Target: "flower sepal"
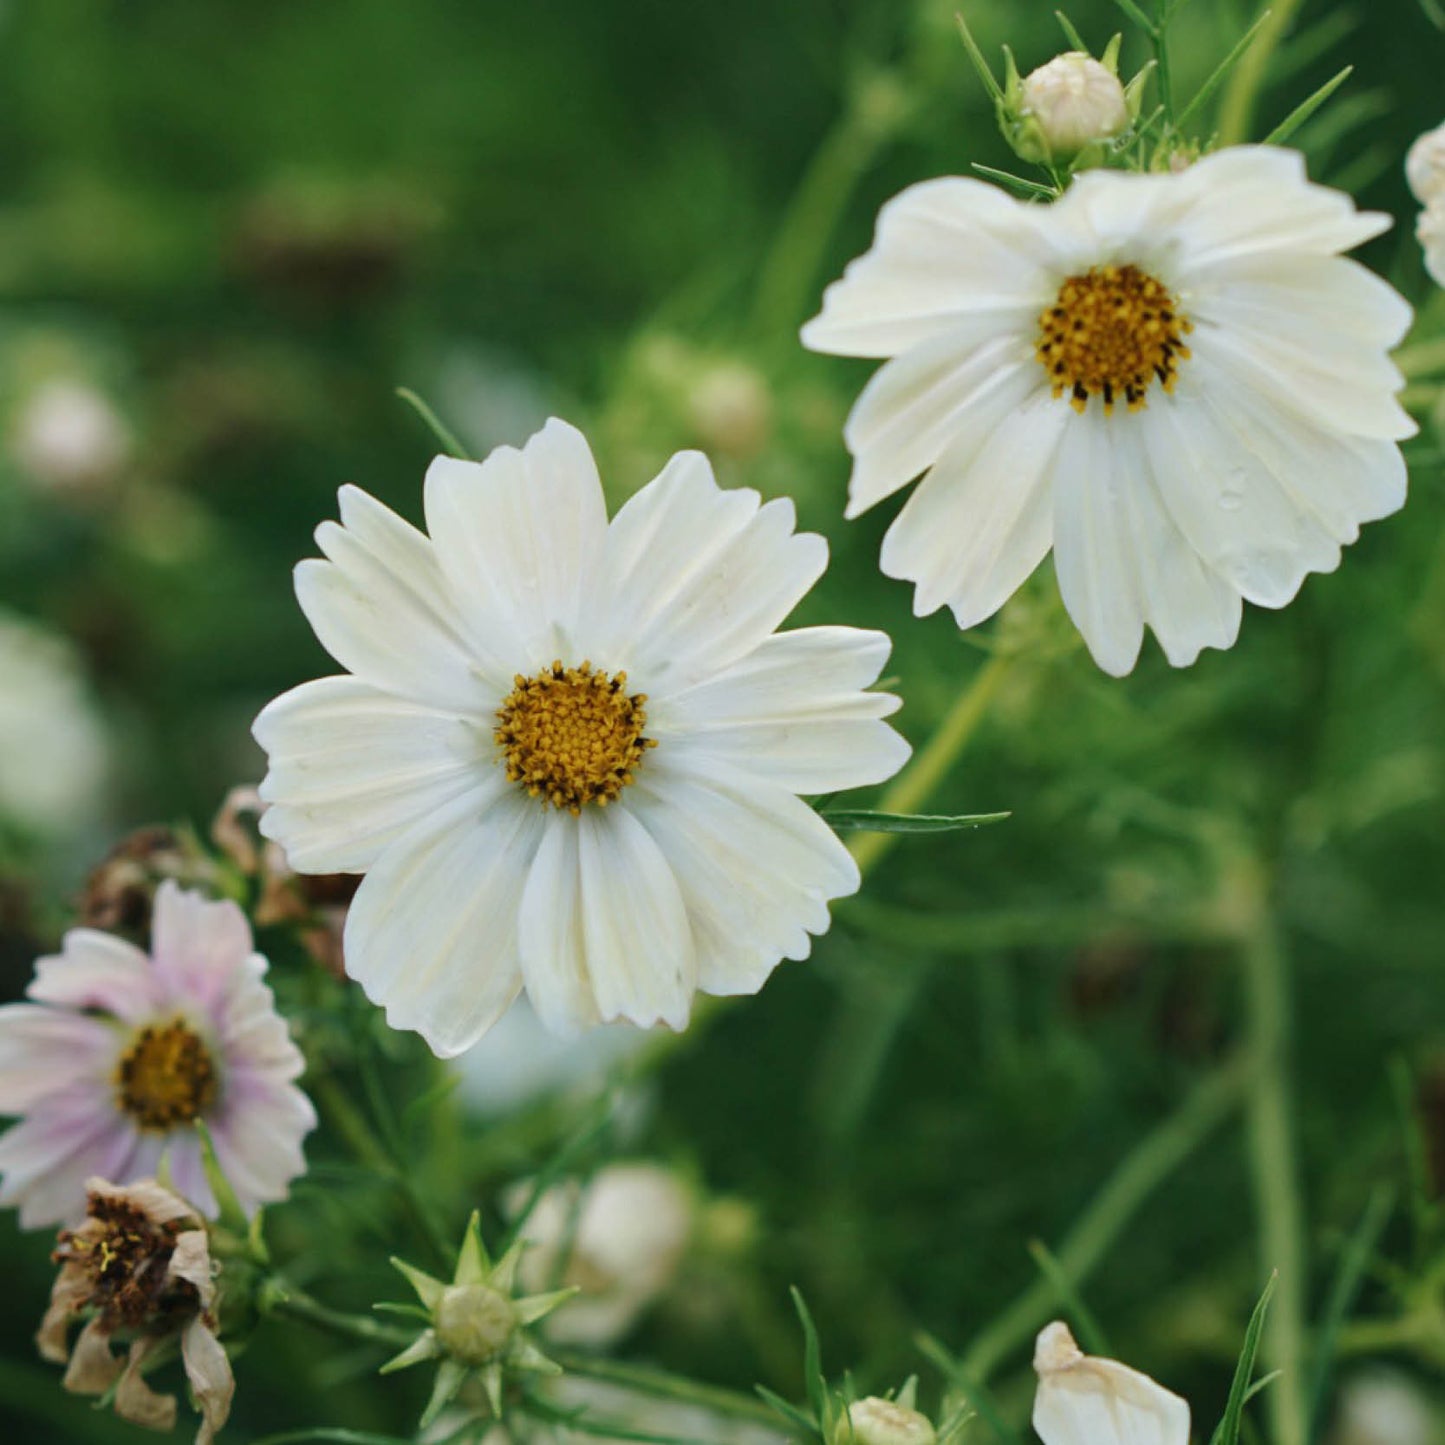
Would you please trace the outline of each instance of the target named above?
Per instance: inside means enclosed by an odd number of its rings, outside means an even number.
[[[480,1381],[493,1416],[501,1419],[508,1378],[523,1373],[558,1375],[562,1369],[535,1344],[528,1329],[578,1292],[572,1287],[531,1295],[516,1295],[516,1276],[525,1241],[517,1239],[494,1264],[482,1241],[477,1211],[469,1219],[452,1281],[440,1280],[398,1258],[391,1261],[416,1292],[427,1326],[407,1347],[381,1367],[381,1373],[389,1373],[431,1360],[439,1361],[435,1385],[419,1425],[425,1430],[456,1396],[470,1376]]]

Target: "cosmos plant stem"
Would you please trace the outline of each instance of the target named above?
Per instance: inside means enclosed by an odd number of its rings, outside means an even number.
[[[338,1337],[380,1344],[393,1349],[410,1344],[416,1335],[417,1330],[388,1324],[375,1318],[332,1309],[289,1284],[276,1281],[268,1288],[263,1287],[264,1311],[306,1322]]]
[[[1281,41],[1289,29],[1300,6],[1300,0],[1266,0],[1268,15],[1253,43],[1245,52],[1227,83],[1220,103],[1217,144],[1221,147],[1242,143],[1250,138],[1255,108],[1266,78],[1268,67]]]
[[[1265,904],[1258,909],[1241,945],[1245,1005],[1251,1051],[1256,1065],[1247,1105],[1248,1144],[1265,1272],[1278,1270],[1278,1284],[1266,1324],[1264,1356],[1267,1367],[1282,1373],[1266,1395],[1275,1445],[1306,1445],[1304,1318],[1304,1231],[1290,1093],[1289,994],[1288,964],[1274,920]]]
[[[916,753],[907,767],[884,793],[878,805],[881,811],[892,813],[912,813],[920,811],[971,740],[1012,664],[1012,652],[996,651],[963,690],[926,744]],[[861,833],[850,846],[861,872],[866,873],[886,855],[900,835],[889,833]]]
[[[654,1367],[607,1359],[589,1354],[551,1349],[549,1353],[568,1375],[589,1378],[626,1388],[638,1393],[686,1403],[781,1432],[783,1423],[777,1413],[759,1399],[722,1387],[707,1385]]]

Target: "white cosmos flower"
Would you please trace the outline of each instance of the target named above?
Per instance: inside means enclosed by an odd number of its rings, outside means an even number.
[[[1332,570],[1361,524],[1401,507],[1407,480],[1397,441],[1416,430],[1394,397],[1403,381],[1386,354],[1407,329],[1412,312],[1392,288],[1340,253],[1387,228],[1387,216],[1357,212],[1347,195],[1308,183],[1298,154],[1264,146],[1215,152],[1179,174],[1084,173],[1055,204],[1023,203],[976,179],[945,178],[913,186],[883,208],[873,248],[828,289],[822,312],[802,332],[808,347],[838,354],[889,359],[854,405],[844,435],[854,460],[847,515],[856,516],[927,472],[885,536],[882,571],[917,583],[914,612],[923,616],[947,603],[962,628],[990,617],[1052,551],[1063,599],[1101,668],[1120,676],[1134,667],[1147,624],[1175,666],[1192,664],[1202,648],[1233,645],[1244,599],[1269,608],[1287,604],[1308,572]]]
[[[499,448],[480,464],[438,457],[426,476],[427,537],[352,486],[340,491],[341,524],[323,523],[316,539],[329,560],[300,563],[296,593],[323,646],[352,674],[306,683],[269,704],[254,729],[270,758],[261,826],[300,872],[366,871],[346,921],[345,965],[396,1027],[417,1029],[439,1055],[455,1055],[479,1039],[525,985],[540,1018],[558,1033],[614,1018],[684,1027],[694,993],[755,993],[781,958],[801,959],[829,922],[827,901],[856,890],[859,871],[837,837],[799,796],[881,782],[900,767],[909,749],[885,721],[898,700],[869,691],[890,651],[886,635],[834,626],[773,633],[825,568],[824,539],[795,532],[792,503],[719,488],[703,455],[681,452],[609,522],[595,465],[582,434],[554,419],[521,449]]]
[[[1445,196],[1445,122],[1417,138],[1408,151],[1405,163],[1406,178],[1411,191],[1422,206],[1428,206]]]
[[[1189,1445],[1190,1412],[1187,1402],[1142,1373],[1113,1360],[1084,1355],[1065,1324],[1054,1321],[1037,1336],[1034,1365],[1039,1379],[1031,1423],[1044,1445]]]

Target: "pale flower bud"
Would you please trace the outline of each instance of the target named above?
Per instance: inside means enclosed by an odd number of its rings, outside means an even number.
[[[1028,75],[1021,84],[1022,117],[1032,120],[1041,141],[1052,159],[1067,159],[1095,143],[1110,139],[1128,127],[1130,118],[1124,87],[1111,69],[1083,52],[1073,51],[1061,54]]]
[[[934,1426],[923,1414],[899,1402],[871,1396],[849,1404],[835,1426],[833,1445],[935,1445],[936,1435]]]
[[[60,379],[43,384],[27,399],[15,422],[10,448],[22,466],[36,480],[62,490],[82,491],[102,486],[121,468],[132,445],[129,429],[123,417],[105,394],[87,383]]]
[[[1411,190],[1419,202],[1426,207],[1445,196],[1445,123],[1423,134],[1412,144],[1405,160],[1406,179]]]
[[[1445,286],[1445,193],[1440,198],[1428,205],[1419,215],[1416,226],[1416,236],[1423,250],[1426,269],[1438,285]]]
[[[1034,1366],[1039,1378],[1032,1423],[1044,1445],[1189,1445],[1189,1404],[1142,1373],[1120,1363],[1083,1354],[1066,1325],[1057,1321],[1045,1327],[1037,1337]]]

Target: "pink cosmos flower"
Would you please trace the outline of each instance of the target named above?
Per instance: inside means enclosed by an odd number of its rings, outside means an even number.
[[[97,1175],[121,1185],[156,1175],[163,1156],[171,1185],[207,1215],[216,1214],[216,1201],[205,1175],[195,1120],[206,1122],[219,1165],[247,1213],[285,1196],[290,1181],[305,1170],[301,1142],[317,1121],[311,1103],[294,1083],[305,1064],[263,980],[268,962],[254,951],[250,925],[235,903],[210,901],[167,880],[156,893],[150,956],[118,937],[84,927],[66,933],[60,954],[39,959],[26,1002],[0,1007],[0,1112],[24,1117],[0,1139],[0,1205],[19,1205],[22,1228],[77,1222],[85,1213],[87,1177]]]

